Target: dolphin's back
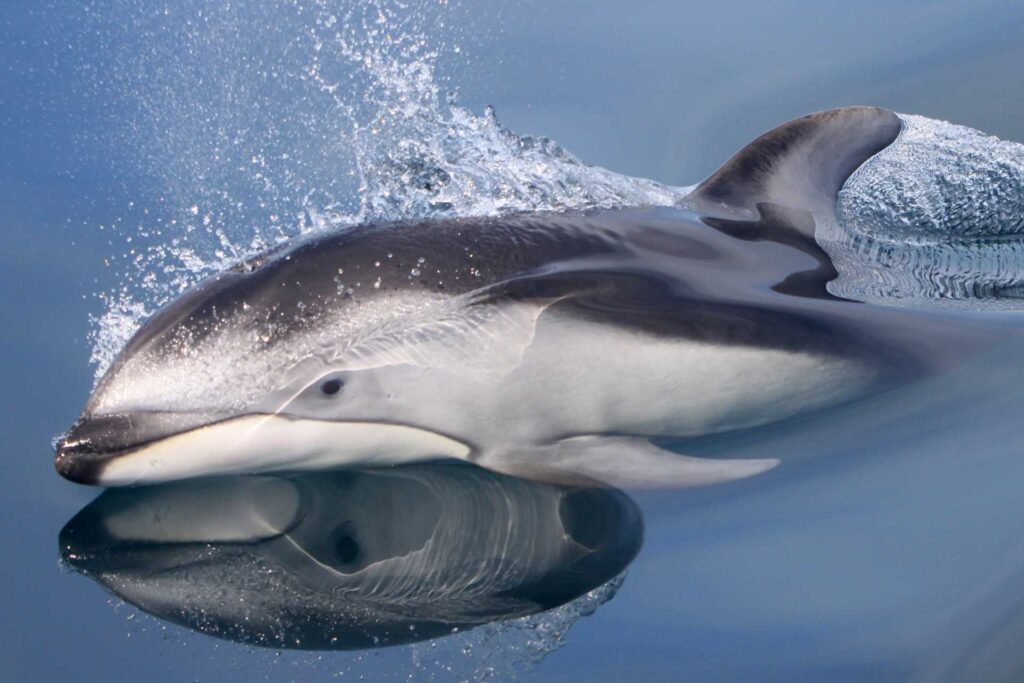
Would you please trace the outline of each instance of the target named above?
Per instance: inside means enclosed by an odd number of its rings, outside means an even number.
[[[287,249],[278,249],[245,261],[207,280],[157,313],[126,345],[120,356],[130,356],[145,348],[166,349],[187,339],[190,344],[218,331],[226,320],[264,330],[276,337],[316,323],[324,312],[358,308],[370,301],[399,298],[408,293],[437,297],[466,293],[553,262],[615,250],[616,237],[610,230],[594,231],[586,215],[553,215],[503,218],[458,219],[362,225],[299,242]]]

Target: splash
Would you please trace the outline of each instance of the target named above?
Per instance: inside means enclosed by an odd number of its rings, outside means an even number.
[[[685,191],[586,164],[548,138],[517,135],[502,125],[490,106],[479,115],[459,105],[450,76],[465,68],[468,52],[463,43],[479,42],[482,33],[465,24],[459,4],[440,1],[411,6],[396,0],[303,3],[278,0],[250,6],[185,2],[154,14],[126,1],[116,15],[130,30],[109,33],[109,45],[118,55],[109,89],[134,95],[123,104],[133,111],[122,144],[136,152],[141,171],[154,178],[162,189],[155,206],[136,213],[137,229],[121,232],[126,251],[119,261],[121,288],[100,295],[106,312],[94,319],[92,359],[99,377],[140,323],[162,305],[207,276],[288,239],[365,222],[674,203]]]
[[[1024,145],[999,139],[963,126],[912,115],[901,115],[904,127],[897,141],[870,160],[851,177],[840,194],[837,211],[844,231],[837,242],[826,246],[841,276],[828,287],[833,293],[850,298],[905,305],[939,305],[962,308],[1019,308],[1024,294]]]
[[[113,108],[124,118],[120,146],[158,190],[118,222],[124,252],[112,262],[122,286],[100,295],[104,312],[93,319],[92,360],[99,378],[126,341],[152,312],[206,277],[284,241],[324,230],[340,230],[355,223],[676,203],[688,191],[588,165],[547,137],[516,134],[502,125],[492,107],[478,114],[458,104],[457,83],[494,29],[474,26],[458,2],[288,0],[212,5],[194,0],[155,10],[133,0],[116,0],[101,12],[88,3],[84,12],[115,57],[109,74],[92,79],[110,93]],[[830,286],[835,294],[852,298],[914,305],[1015,306],[1023,293],[1024,148],[966,128],[915,116],[905,116],[901,139],[857,172],[841,193],[838,207],[843,234],[826,245],[842,276]]]
[[[898,141],[859,170],[843,190],[840,201],[841,214],[859,231],[879,239],[912,243],[928,243],[953,237],[974,238],[1024,234],[1024,145],[999,139],[970,128],[914,115],[901,115],[904,127]]]

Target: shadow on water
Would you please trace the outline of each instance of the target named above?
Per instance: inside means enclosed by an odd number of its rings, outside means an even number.
[[[463,465],[438,464],[371,471],[325,472],[285,477],[251,476],[107,491],[81,510],[60,532],[61,560],[112,593],[152,615],[210,635],[247,644],[278,648],[347,650],[381,647],[424,640],[501,620],[526,616],[563,605],[620,576],[642,547],[643,520],[631,498],[616,490],[566,487],[526,481]]]

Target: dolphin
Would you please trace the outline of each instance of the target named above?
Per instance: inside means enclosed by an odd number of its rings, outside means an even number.
[[[361,649],[419,641],[490,622],[525,616],[562,605],[618,577],[635,557],[642,543],[643,525],[639,510],[627,496],[613,489],[561,487],[507,476],[459,463],[454,465],[416,465],[388,469],[307,473],[298,475],[227,477],[109,490],[76,515],[59,534],[61,560],[119,597],[156,616],[214,636],[266,647],[308,649]]]
[[[590,482],[625,487],[702,485],[748,477],[775,467],[777,458],[725,459],[692,457],[662,448],[656,440],[696,438],[751,430],[877,394],[948,366],[980,337],[937,317],[847,301],[827,291],[836,272],[827,249],[837,230],[836,195],[853,171],[897,138],[902,124],[894,113],[873,107],[850,107],[803,116],[759,137],[693,190],[678,206],[367,224],[298,241],[240,263],[181,296],[144,323],[100,380],[80,417],[57,446],[56,470],[74,482],[112,486],[159,482],[206,475],[378,466],[448,458],[527,478],[571,484]]]

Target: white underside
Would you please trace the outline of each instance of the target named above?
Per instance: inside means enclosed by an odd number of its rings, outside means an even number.
[[[470,451],[466,445],[435,433],[406,426],[366,422],[338,422],[299,419],[270,415],[251,415],[237,418],[166,438],[140,449],[114,458],[102,471],[98,484],[106,486],[121,486],[141,482],[152,483],[198,476],[318,469],[350,465],[383,465],[409,462],[435,457],[465,458]]]

